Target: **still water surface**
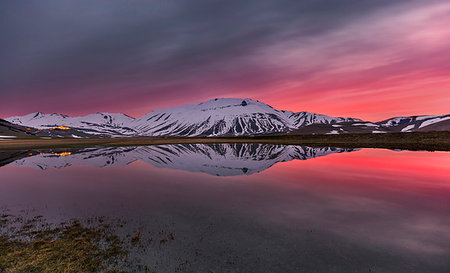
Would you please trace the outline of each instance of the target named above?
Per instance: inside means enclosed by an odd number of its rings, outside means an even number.
[[[341,149],[327,148],[317,149],[299,146],[248,144],[228,144],[200,145],[165,145],[161,146],[1,152],[0,185],[0,207],[13,212],[30,211],[56,223],[72,218],[83,219],[100,216],[124,219],[132,233],[137,228],[150,232],[171,231],[176,238],[165,244],[149,244],[145,252],[133,253],[157,272],[424,272],[450,272],[450,154],[445,152],[430,152],[394,151],[382,149]]]

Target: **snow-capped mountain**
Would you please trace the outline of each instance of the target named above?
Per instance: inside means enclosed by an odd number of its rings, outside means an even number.
[[[404,132],[419,131],[440,130],[444,129],[449,130],[450,128],[450,115],[425,115],[423,116],[397,117],[385,120],[377,123],[381,126],[391,128],[391,130],[399,131]]]
[[[156,136],[169,135],[192,136],[225,136],[288,132],[290,123],[289,120],[285,114],[263,103],[249,100],[233,99],[214,99],[203,103],[193,104],[161,110],[156,110],[133,121],[133,127],[142,135],[152,135]]]
[[[19,154],[14,150],[12,156],[5,155],[4,162],[12,166],[29,167],[43,170],[53,168],[60,168],[75,165],[87,165],[99,167],[124,166],[138,160],[145,162],[159,168],[166,168],[196,172],[200,172],[218,176],[247,175],[263,171],[280,162],[295,160],[305,160],[334,153],[349,152],[357,149],[331,148],[313,148],[304,146],[288,145],[254,144],[183,144],[128,147],[90,148],[78,150],[54,150],[30,152]],[[11,159],[14,155],[17,159]]]
[[[317,123],[308,125],[292,131],[289,134],[331,134],[354,133],[378,133],[401,132],[439,131],[450,131],[450,115],[442,115],[438,116],[434,115],[425,115],[423,116],[397,117],[378,122],[341,122],[330,124],[319,124]]]
[[[81,131],[87,134],[105,136],[118,136],[135,135],[137,132],[130,128],[130,124],[134,119],[124,114],[98,113],[77,117],[71,117],[60,114],[46,114],[39,112],[28,114],[29,115],[12,117],[5,119],[8,121],[15,124],[40,129],[50,129],[62,126]]]
[[[275,109],[264,103],[249,99],[223,98],[217,98],[205,102],[164,109],[155,110],[139,118],[135,119],[123,114],[98,113],[79,117],[71,117],[59,114],[52,114],[34,113],[24,116],[12,117],[5,119],[14,124],[48,130],[63,126],[91,135],[106,137],[135,136],[244,136],[291,134],[309,134],[314,133],[323,134],[361,133],[408,132],[415,131],[450,130],[450,115],[436,116],[426,116],[398,117],[379,122],[368,122],[353,118],[334,117],[306,112],[294,112]]]
[[[355,121],[358,119],[346,118],[337,118],[306,112],[295,113],[288,111],[281,111],[261,102],[249,99],[214,99],[202,103],[185,105],[180,107],[175,107],[162,110],[156,110],[133,121],[132,126],[140,135],[163,136],[169,135],[184,136],[239,136],[276,134],[285,133],[294,129],[314,123],[332,123],[344,121]]]

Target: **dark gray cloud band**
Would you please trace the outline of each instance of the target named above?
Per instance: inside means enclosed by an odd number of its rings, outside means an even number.
[[[43,108],[49,108],[45,101],[53,104],[69,99],[78,105],[68,105],[68,111],[73,110],[90,95],[92,104],[85,103],[84,107],[93,108],[103,101],[111,105],[126,101],[137,101],[167,98],[189,94],[195,96],[216,95],[214,90],[231,90],[268,84],[279,80],[280,74],[277,68],[265,64],[255,53],[267,47],[293,40],[308,43],[309,40],[350,24],[356,20],[383,8],[413,1],[361,0],[319,1],[315,0],[297,1],[292,0],[202,1],[12,1],[7,0],[0,3],[0,91],[4,101],[13,102],[0,106],[10,113],[15,106],[17,112],[27,112],[30,103],[24,103],[25,98],[40,99]],[[293,76],[306,79],[320,67],[305,69]]]

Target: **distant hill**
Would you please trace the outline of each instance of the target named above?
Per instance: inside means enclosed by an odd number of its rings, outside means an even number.
[[[88,138],[94,136],[78,130],[71,128],[64,128],[62,125],[59,129],[58,127],[47,129],[38,129],[31,127],[18,125],[7,121],[0,118],[0,139],[28,138],[45,137],[60,137],[83,138]]]
[[[37,130],[33,128],[29,128],[11,123],[5,120],[1,119],[0,120],[0,139],[14,138],[21,137],[32,137]]]

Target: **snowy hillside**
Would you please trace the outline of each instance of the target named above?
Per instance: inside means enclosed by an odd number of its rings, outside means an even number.
[[[291,127],[291,122],[283,113],[263,103],[247,99],[214,99],[203,103],[193,104],[161,110],[156,110],[133,121],[133,127],[142,135],[152,135],[157,136],[168,135],[191,136],[232,136],[277,133],[287,132]]]
[[[441,116],[421,116],[397,117],[374,123],[372,122],[340,122],[329,124],[322,123],[322,124],[317,123],[304,126],[289,132],[291,134],[332,134],[355,133],[379,133],[402,132],[433,131],[450,131],[450,115],[443,115]]]
[[[130,124],[134,119],[124,114],[97,113],[78,117],[71,117],[60,114],[44,114],[40,112],[36,112],[25,116],[19,116],[7,118],[6,120],[15,124],[41,129],[51,129],[60,126],[64,126],[84,132],[88,134],[97,135],[112,136],[133,135],[137,133],[134,130],[130,128]]]
[[[8,139],[20,137],[31,137],[36,130],[27,130],[27,128],[26,127],[11,123],[5,120],[1,119],[0,120],[0,140],[4,139]]]
[[[310,134],[314,133],[325,134],[402,132],[437,130],[450,130],[450,115],[440,116],[424,116],[398,117],[378,122],[367,122],[354,118],[334,117],[306,112],[294,112],[278,110],[264,103],[250,99],[220,98],[200,103],[155,110],[139,118],[135,119],[123,114],[98,113],[79,117],[71,117],[59,114],[44,114],[39,112],[23,116],[6,118],[9,122],[19,125],[41,129],[50,129],[62,126],[90,135],[106,137],[137,136],[246,136],[285,134],[289,133]]]
[[[249,99],[214,99],[202,103],[185,105],[180,107],[175,107],[162,110],[156,110],[144,116],[133,121],[133,127],[141,135],[162,136],[166,135],[189,136],[232,136],[255,135],[278,134],[287,132],[293,129],[315,123],[331,123],[355,119],[334,118],[327,116],[304,112],[296,113],[277,110],[266,104],[261,102]]]
[[[377,123],[382,126],[388,128],[392,131],[410,132],[415,131],[420,131],[443,130],[450,130],[450,115],[425,115],[423,116],[397,117],[385,120]]]

